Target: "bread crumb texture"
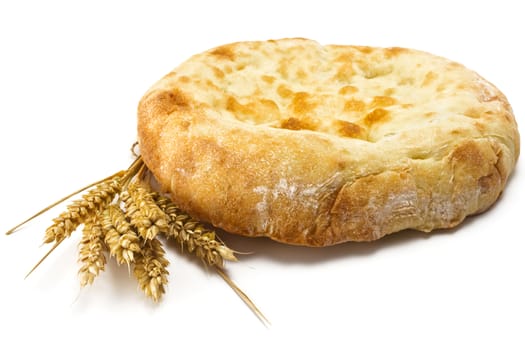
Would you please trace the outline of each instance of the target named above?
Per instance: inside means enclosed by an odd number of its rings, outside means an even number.
[[[369,241],[408,228],[425,231],[456,226],[468,215],[484,211],[499,197],[519,155],[519,136],[512,110],[506,98],[499,90],[476,73],[459,64],[431,54],[410,49],[331,45],[323,46],[308,39],[283,39],[257,42],[240,42],[218,47],[194,56],[176,68],[152,87],[141,100],[138,111],[138,134],[143,158],[163,188],[171,193],[174,201],[192,214],[230,232],[252,236],[266,236],[285,243],[316,246],[330,245],[348,241]]]

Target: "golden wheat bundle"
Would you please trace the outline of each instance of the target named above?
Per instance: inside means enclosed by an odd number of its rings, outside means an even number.
[[[218,273],[239,295],[263,322],[268,322],[250,299],[233,283],[222,269],[225,260],[236,261],[235,252],[229,248],[218,238],[213,230],[205,228],[201,223],[179,209],[171,199],[160,193],[153,191],[145,180],[147,169],[139,155],[127,171],[122,171],[86,187],[58,201],[7,232],[11,234],[23,224],[73,196],[87,190],[81,199],[75,200],[54,220],[52,225],[45,231],[44,243],[54,243],[53,247],[33,268],[28,274],[32,273],[55,248],[75,231],[79,226],[83,225],[78,260],[80,264],[79,277],[81,286],[92,284],[97,276],[105,269],[107,255],[115,260],[119,265],[124,264],[132,268],[140,288],[149,297],[157,303],[165,292],[169,273],[167,269],[169,262],[165,257],[165,251],[159,236],[175,238],[182,249],[196,256],[207,266],[214,267]]]

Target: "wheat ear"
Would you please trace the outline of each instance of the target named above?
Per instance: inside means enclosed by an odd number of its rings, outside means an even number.
[[[80,283],[82,287],[93,283],[94,279],[98,276],[100,272],[105,270],[106,260],[104,253],[107,248],[104,243],[104,231],[97,217],[86,222],[82,231],[82,239],[79,245],[79,261],[81,265],[79,272]]]
[[[67,209],[54,219],[52,225],[46,229],[44,243],[58,242],[69,236],[81,224],[85,222],[88,217],[95,215],[96,211],[101,211],[112,201],[114,197],[121,190],[120,177],[113,177],[97,185],[81,197],[81,199],[73,201],[73,203],[67,206]]]
[[[237,261],[233,251],[217,239],[215,232],[207,228],[181,210],[168,198],[157,193],[154,197],[157,204],[168,216],[169,220],[168,224],[169,226],[166,235],[175,239],[180,245],[181,249],[185,249],[189,252],[194,254],[209,266],[223,266],[223,260]]]
[[[133,230],[124,213],[118,205],[112,204],[107,207],[102,214],[102,225],[104,232],[104,240],[108,247],[111,256],[115,257],[118,264],[127,263],[129,265],[135,260],[134,258],[135,254],[140,252],[140,241],[137,233]]]
[[[140,236],[147,240],[155,238],[160,232],[166,232],[168,229],[168,217],[158,206],[153,199],[151,191],[137,181],[128,184],[127,193],[123,192],[121,196],[122,201],[124,202],[127,210],[126,211],[132,225],[136,227]]]
[[[165,252],[160,241],[156,238],[148,240],[144,240],[142,245],[140,254],[137,255],[133,271],[135,276],[138,280],[139,286],[147,296],[152,298],[155,302],[159,301],[161,297],[165,292],[165,286],[167,285],[168,281],[167,277],[169,273],[167,269],[166,269],[169,263],[165,256]]]

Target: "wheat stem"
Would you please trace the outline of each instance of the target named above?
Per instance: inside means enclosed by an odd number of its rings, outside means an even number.
[[[121,184],[122,184],[122,188],[126,188],[131,180],[134,178],[141,169],[145,167],[145,165],[142,159],[142,157],[139,157],[134,160],[125,173],[125,174],[122,179]]]
[[[265,326],[267,327],[272,324],[269,321],[248,296],[238,287],[220,267],[216,266],[215,268],[217,272],[223,279],[235,292]]]
[[[39,216],[70,198],[90,188],[117,177],[123,176],[127,171],[120,171],[116,173],[103,179],[90,184],[62,198],[41,210],[32,216],[15,226],[5,233],[9,235],[15,232],[19,228],[25,224]]]
[[[60,240],[56,241],[52,248],[36,263],[32,269],[28,272],[24,278],[25,279],[33,272],[34,272],[39,265],[57,248],[60,243],[62,243],[65,238],[65,237]]]

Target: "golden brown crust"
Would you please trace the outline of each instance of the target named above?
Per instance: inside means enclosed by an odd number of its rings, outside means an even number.
[[[485,210],[499,197],[519,155],[519,135],[510,105],[500,91],[475,73],[456,63],[422,52],[408,49],[343,46],[323,46],[305,39],[285,39],[265,42],[244,42],[225,45],[192,57],[155,84],[140,101],[138,112],[138,137],[144,161],[163,187],[184,210],[229,232],[252,236],[265,236],[291,244],[322,246],[348,241],[368,241],[408,228],[425,231],[455,226],[467,216]]]

